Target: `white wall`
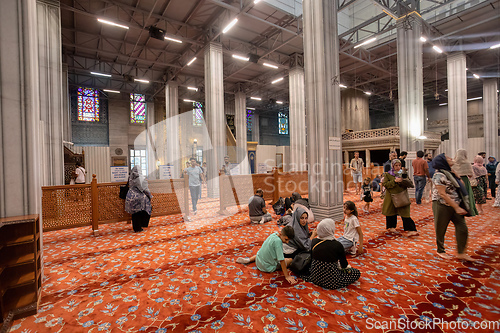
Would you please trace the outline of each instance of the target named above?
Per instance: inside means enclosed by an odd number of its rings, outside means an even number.
[[[478,152],[485,151],[485,145],[484,138],[469,138],[467,142],[468,144],[466,148],[468,157],[470,162],[472,162],[474,157],[476,156]],[[436,155],[442,153],[444,153],[450,157],[454,157],[456,152],[450,152],[450,144],[449,140],[444,140],[441,144],[436,151]]]
[[[256,152],[256,172],[258,171],[258,167],[259,163],[266,163],[268,168],[268,172],[269,171],[273,170],[271,169],[276,166],[276,158],[277,146],[265,145],[257,145]]]
[[[97,181],[100,183],[111,182],[110,170],[111,164],[110,151],[109,147],[81,146],[73,146],[73,151],[78,154],[80,154],[84,151],[86,175],[86,183],[89,184],[92,180],[92,175],[96,174]]]

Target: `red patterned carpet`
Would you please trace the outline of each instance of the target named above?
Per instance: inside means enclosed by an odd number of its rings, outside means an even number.
[[[360,220],[364,233],[366,254],[348,259],[351,265],[362,271],[360,280],[348,288],[337,290],[326,290],[299,279],[299,283],[292,286],[285,281],[281,272],[268,274],[258,271],[253,263],[247,266],[235,263],[236,257],[254,255],[267,235],[279,229],[274,221],[260,225],[251,225],[245,211],[238,214],[236,207],[229,210],[236,215],[229,217],[217,216],[218,202],[205,199],[193,221],[183,222],[179,215],[152,219],[148,230],[135,235],[125,222],[101,226],[99,237],[90,236],[90,227],[44,233],[45,280],[38,315],[13,322],[12,332],[234,332],[403,332],[401,324],[418,319],[406,330],[414,332],[495,332],[491,321],[499,321],[500,314],[500,209],[492,208],[489,200],[484,215],[467,219],[469,230],[469,254],[483,261],[474,264],[442,259],[436,255],[432,213],[430,204],[412,205],[412,216],[421,235],[411,238],[385,233],[385,219],[380,212],[380,198],[375,198],[370,214],[360,214]],[[445,240],[448,253],[455,254],[454,228],[450,226]],[[448,321],[447,327],[423,325],[434,320]],[[465,325],[479,325],[481,321],[483,325],[464,329]],[[342,227],[338,224],[337,235],[342,235]],[[347,195],[344,200],[354,199],[354,195]],[[359,211],[362,204],[357,200]],[[414,327],[420,322],[420,329]]]

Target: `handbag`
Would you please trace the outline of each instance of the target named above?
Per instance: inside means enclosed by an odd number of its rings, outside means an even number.
[[[410,205],[410,203],[411,203],[409,198],[408,191],[406,190],[403,191],[398,193],[392,194],[391,195],[392,202],[396,209],[397,208],[404,207]]]
[[[124,199],[126,199],[129,188],[128,181],[127,184],[123,185],[120,186],[119,198]]]
[[[292,261],[290,265],[290,270],[299,275],[308,275],[310,270],[310,268],[312,261],[312,250],[318,245],[325,241],[326,240],[322,240],[322,241],[316,244],[311,251],[303,252],[300,253],[295,256]]]

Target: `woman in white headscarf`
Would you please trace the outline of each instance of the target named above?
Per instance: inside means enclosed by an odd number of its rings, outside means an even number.
[[[360,271],[351,267],[348,264],[343,245],[335,239],[335,222],[331,219],[324,219],[317,225],[317,237],[312,242],[312,262],[309,276],[306,280],[326,289],[336,289],[346,287],[359,279],[360,275]]]
[[[152,195],[148,187],[148,183],[144,176],[142,175],[141,170],[138,166],[134,166],[131,171],[128,182],[129,188],[125,203],[125,208],[126,212],[132,215],[132,223],[134,232],[138,232],[143,231],[142,227],[148,227],[151,214],[152,211],[151,200]]]

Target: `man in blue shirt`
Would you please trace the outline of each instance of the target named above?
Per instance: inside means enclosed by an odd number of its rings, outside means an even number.
[[[196,215],[197,213],[197,202],[200,196],[201,192],[201,185],[205,180],[203,171],[201,167],[197,166],[196,159],[192,157],[190,160],[190,167],[186,168],[184,172],[185,177],[188,177],[189,182],[189,186],[191,197],[192,202],[193,214]]]

